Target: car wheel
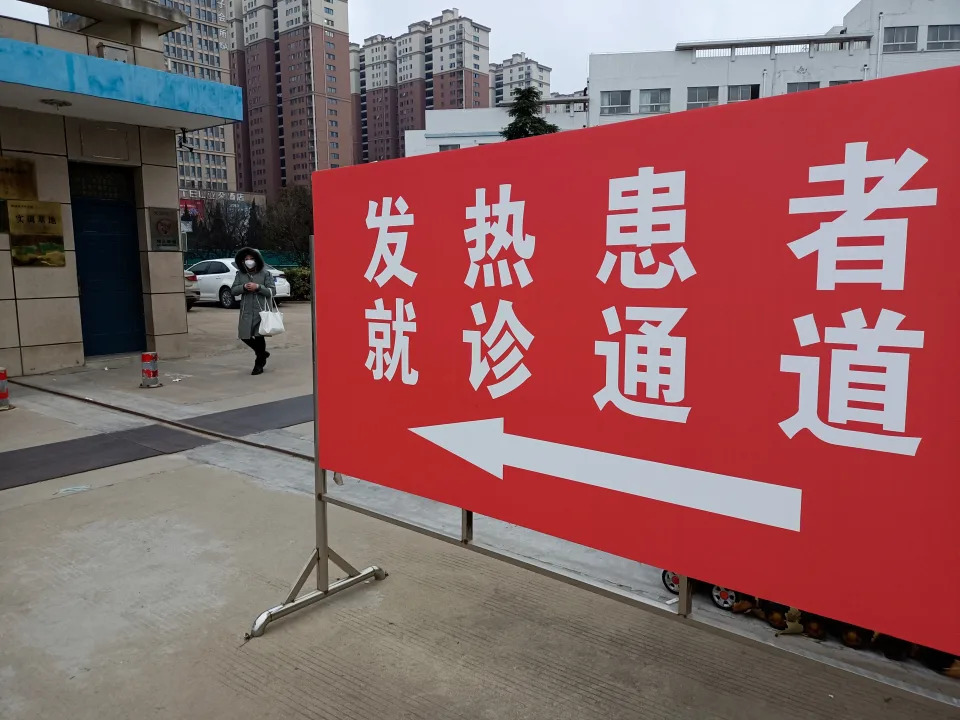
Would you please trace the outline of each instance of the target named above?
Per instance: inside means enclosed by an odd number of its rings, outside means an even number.
[[[236,307],[237,305],[230,287],[225,287],[220,290],[219,297],[221,306],[226,309],[231,309]]]
[[[711,590],[711,598],[714,604],[720,609],[729,610],[738,602],[738,595],[735,591],[715,585]]]
[[[186,308],[188,312],[194,307],[195,303],[195,301],[191,300],[187,300],[186,303]]]
[[[680,589],[680,578],[678,574],[668,570],[662,570],[661,579],[664,586],[669,592],[675,595],[679,595]]]

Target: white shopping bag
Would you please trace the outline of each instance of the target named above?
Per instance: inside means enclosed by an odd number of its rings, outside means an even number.
[[[279,310],[274,299],[271,297],[267,304],[267,309],[260,312],[260,323],[258,333],[260,336],[267,337],[278,335],[285,331],[283,320],[283,315]]]

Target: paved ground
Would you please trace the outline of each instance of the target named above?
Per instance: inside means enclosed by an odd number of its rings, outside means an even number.
[[[392,574],[384,583],[368,583],[272,626],[264,637],[244,644],[242,637],[256,613],[280,600],[309,553],[313,529],[309,463],[221,441],[188,450],[0,491],[0,718],[370,718],[661,718],[938,720],[958,717],[960,710],[758,645],[714,635],[348,511],[331,509],[332,544],[356,564],[379,563]],[[309,342],[304,305],[284,308],[290,328],[264,376],[249,378],[247,351],[232,340],[235,312],[197,308],[190,315],[195,358],[161,364],[165,387],[154,391],[137,390],[137,364],[116,359],[78,372],[29,379],[40,384],[165,417],[187,418],[310,392]],[[0,452],[147,426],[151,421],[13,386],[17,410],[0,416]],[[657,571],[478,517],[476,535],[494,545],[659,599]],[[456,511],[348,479],[336,494],[379,511],[450,532],[455,529]],[[826,657],[841,664],[852,657],[868,669],[949,693],[952,682],[906,664],[894,665],[867,654],[826,647]],[[252,440],[309,453],[311,423],[255,433]],[[820,647],[801,638],[781,638],[797,647]],[[762,623],[749,627],[770,636]]]

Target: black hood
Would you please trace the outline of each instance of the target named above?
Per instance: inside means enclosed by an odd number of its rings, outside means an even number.
[[[242,272],[247,271],[243,261],[247,255],[252,255],[256,263],[256,266],[253,272],[258,272],[264,269],[265,263],[261,254],[258,250],[250,247],[244,247],[238,251],[235,257],[235,262],[238,269]]]

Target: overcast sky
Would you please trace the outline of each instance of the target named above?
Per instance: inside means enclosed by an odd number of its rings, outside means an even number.
[[[805,0],[786,3],[778,0],[453,0],[445,4],[441,0],[350,0],[351,37],[356,43],[373,34],[399,35],[413,22],[437,16],[444,7],[458,6],[462,14],[491,28],[491,61],[498,62],[519,51],[553,68],[551,90],[568,93],[586,86],[588,54],[594,52],[665,50],[682,41],[823,33],[842,22],[843,16],[857,0]],[[0,13],[46,23],[46,10],[13,0],[0,0]]]

